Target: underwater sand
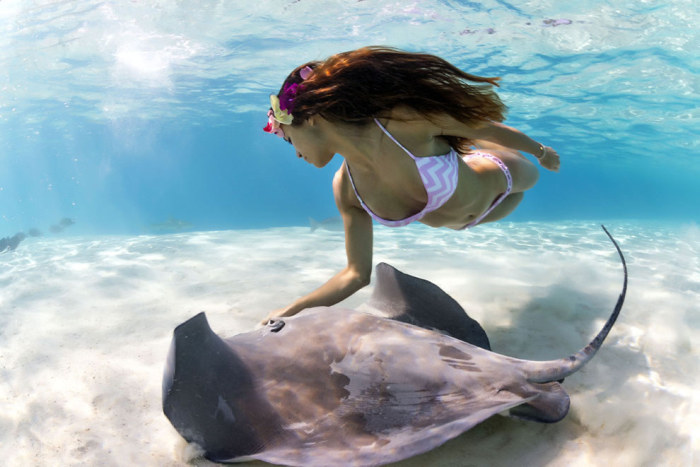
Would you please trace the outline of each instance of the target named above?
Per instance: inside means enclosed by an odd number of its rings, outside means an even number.
[[[252,329],[266,314],[318,286],[345,264],[342,232],[295,227],[260,230],[201,232],[160,236],[29,238],[14,251],[0,255],[0,457],[7,466],[48,465],[156,466],[209,465],[203,459],[190,459],[187,448],[161,412],[161,377],[173,327],[200,311],[206,311],[213,329],[224,337]],[[561,422],[549,425],[495,417],[433,451],[397,464],[403,466],[480,466],[697,465],[700,460],[700,402],[698,381],[700,370],[700,227],[691,225],[607,221],[606,225],[619,242],[629,262],[629,289],[621,317],[595,359],[563,384],[571,396],[571,413]],[[622,286],[622,270],[613,247],[597,224],[584,222],[557,223],[501,223],[461,233],[416,227],[397,229],[376,228],[374,262],[385,261],[405,272],[433,281],[458,301],[487,330],[494,351],[519,358],[544,360],[565,357],[585,345],[597,332],[612,309]],[[355,308],[370,296],[372,285],[343,303]]]

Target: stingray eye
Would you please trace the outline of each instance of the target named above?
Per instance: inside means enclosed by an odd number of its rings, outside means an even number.
[[[268,323],[268,327],[271,332],[278,332],[285,326],[285,322],[282,320],[270,320]]]

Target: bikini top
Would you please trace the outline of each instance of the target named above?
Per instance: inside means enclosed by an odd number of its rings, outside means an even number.
[[[414,221],[419,220],[429,213],[438,209],[447,202],[456,189],[458,180],[458,165],[461,159],[458,153],[453,149],[448,153],[443,155],[424,157],[416,157],[391,135],[375,117],[374,121],[385,134],[414,160],[427,194],[427,202],[424,208],[419,212],[406,218],[398,220],[392,220],[381,218],[376,214],[364,203],[355,186],[347,161],[345,163],[352,187],[363,209],[376,221],[386,226],[393,227],[399,227],[407,225]]]

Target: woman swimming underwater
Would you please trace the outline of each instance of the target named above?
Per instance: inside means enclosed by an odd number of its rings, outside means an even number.
[[[446,227],[457,230],[500,219],[511,213],[538,179],[538,169],[518,151],[533,154],[544,168],[555,171],[559,170],[559,156],[552,148],[541,145],[521,132],[503,124],[506,107],[492,90],[499,78],[487,78],[465,73],[441,58],[427,54],[411,53],[383,47],[366,47],[357,50],[336,54],[322,62],[310,62],[296,68],[286,79],[278,95],[272,95],[266,131],[280,136],[294,146],[297,156],[319,168],[326,166],[337,153],[345,159],[333,180],[333,194],[344,224],[347,266],[320,287],[286,307],[270,313],[262,323],[280,317],[293,315],[308,307],[335,305],[369,283],[372,268],[373,220],[395,228],[417,221],[432,227]]]

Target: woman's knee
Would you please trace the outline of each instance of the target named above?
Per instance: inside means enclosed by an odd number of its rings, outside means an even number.
[[[502,159],[506,164],[510,170],[513,181],[513,187],[512,192],[516,193],[525,191],[533,187],[539,179],[539,171],[536,166],[531,161],[520,154],[509,152],[502,156]]]
[[[525,163],[522,172],[522,189],[519,191],[524,191],[529,189],[533,187],[537,182],[539,178],[539,171],[535,164],[531,162],[527,159],[524,159]]]

